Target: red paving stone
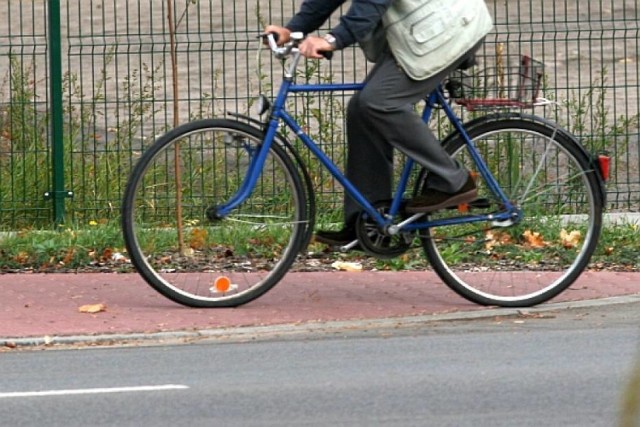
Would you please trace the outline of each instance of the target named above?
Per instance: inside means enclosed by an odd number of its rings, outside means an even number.
[[[165,298],[151,288],[136,274],[6,274],[0,276],[3,301],[0,311],[0,338],[17,338],[74,335],[119,334],[176,331],[186,331],[234,327],[370,319],[482,310],[484,308],[465,300],[447,288],[432,272],[376,272],[366,271],[357,273],[344,272],[316,273],[290,273],[269,292],[251,303],[233,309],[196,309],[181,306]],[[571,287],[552,301],[557,302],[594,299],[616,296],[640,294],[640,273],[598,272],[586,272]],[[84,304],[106,304],[106,311],[95,314],[80,313],[78,308]]]

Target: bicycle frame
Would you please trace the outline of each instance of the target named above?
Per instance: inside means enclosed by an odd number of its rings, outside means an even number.
[[[427,97],[422,119],[428,123],[435,107],[440,107],[464,140],[467,150],[477,166],[478,170],[490,189],[500,200],[505,209],[501,212],[477,215],[461,215],[457,217],[415,222],[426,214],[416,214],[396,225],[390,225],[393,219],[399,211],[415,161],[411,158],[407,158],[394,194],[389,211],[383,216],[348,179],[334,163],[286,110],[285,103],[290,93],[338,92],[362,90],[365,83],[351,83],[295,84],[292,76],[295,63],[286,73],[272,107],[264,139],[256,155],[252,157],[247,176],[238,192],[229,202],[218,207],[218,214],[224,216],[249,196],[258,179],[270,148],[275,138],[281,122],[285,124],[304,144],[340,184],[345,190],[381,228],[386,228],[391,235],[403,231],[411,231],[441,226],[481,221],[491,221],[498,222],[512,220],[519,216],[518,209],[511,203],[498,184],[465,130],[461,120],[455,113],[447,101],[441,85]]]

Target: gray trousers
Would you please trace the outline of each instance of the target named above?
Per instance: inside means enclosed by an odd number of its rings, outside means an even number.
[[[389,52],[385,52],[367,76],[365,88],[354,95],[349,102],[347,112],[347,134],[348,142],[346,176],[363,194],[369,201],[374,202],[391,199],[393,172],[393,148],[397,149],[415,160],[429,171],[428,187],[442,191],[453,193],[460,189],[467,180],[468,172],[449,156],[433,133],[414,110],[414,105],[436,88],[439,83],[471,55],[470,53],[462,57],[447,69],[432,77],[421,81],[413,80],[406,75]],[[345,224],[352,224],[361,210],[360,206],[349,196],[345,194]]]

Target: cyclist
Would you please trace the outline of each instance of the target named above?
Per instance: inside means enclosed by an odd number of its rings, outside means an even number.
[[[306,58],[322,58],[322,52],[342,49],[357,42],[363,49],[367,58],[375,63],[365,80],[366,86],[349,100],[347,112],[347,162],[345,175],[373,203],[390,199],[392,190],[393,148],[397,148],[426,168],[430,172],[421,194],[408,202],[404,210],[410,213],[426,213],[471,201],[477,197],[476,185],[469,172],[448,155],[430,129],[414,111],[413,106],[436,88],[445,77],[457,68],[464,68],[474,62],[474,54],[491,28],[491,20],[483,0],[352,0],[347,12],[341,16],[338,25],[322,37],[309,35],[300,45],[300,51]],[[276,33],[280,44],[288,42],[292,31],[308,34],[317,30],[346,0],[304,0],[299,10],[285,26],[267,25],[265,33]],[[356,239],[355,223],[361,207],[346,194],[344,202],[344,227],[338,231],[316,231],[316,241],[331,245],[344,245]],[[425,54],[420,49],[431,50]]]

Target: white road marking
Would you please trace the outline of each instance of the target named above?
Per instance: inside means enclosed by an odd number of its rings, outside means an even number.
[[[38,391],[18,392],[0,393],[0,398],[40,397],[51,396],[77,395],[92,394],[116,393],[135,392],[139,392],[162,391],[188,389],[189,387],[185,385],[160,385],[156,386],[143,386],[125,387],[103,388],[78,389],[60,390],[50,390]]]

